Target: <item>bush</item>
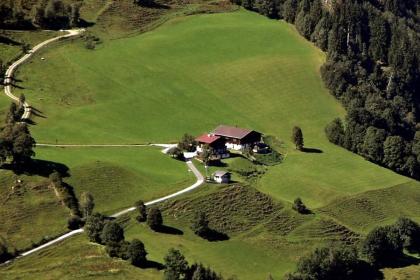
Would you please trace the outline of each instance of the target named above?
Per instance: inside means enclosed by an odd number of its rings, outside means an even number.
[[[110,257],[116,257],[120,258],[124,260],[128,260],[129,258],[128,247],[129,249],[130,243],[126,241],[122,241],[120,242],[111,242],[107,243],[105,249],[107,253]]]
[[[79,216],[73,215],[68,219],[68,227],[70,230],[74,230],[78,229],[83,226],[83,222],[81,218]]]
[[[174,249],[170,249],[168,253],[165,257],[164,260],[165,264],[164,279],[167,280],[181,279],[185,279],[188,272],[189,266],[188,268],[188,263],[185,258],[180,251]]]
[[[161,228],[163,224],[163,220],[161,212],[158,208],[154,207],[150,209],[147,216],[147,223],[152,230],[157,231]]]
[[[332,247],[318,248],[308,256],[301,258],[298,263],[296,272],[286,275],[285,280],[307,280],[311,279],[322,280],[338,279],[343,280],[375,279],[376,272],[373,268],[359,259],[357,252],[354,248],[337,247],[337,248]]]
[[[139,214],[140,215],[136,216],[136,220],[141,223],[141,222],[145,222],[147,220],[147,216],[146,207],[143,201],[139,201],[135,203],[135,206]]]
[[[292,208],[294,210],[301,214],[309,214],[311,212],[304,204],[300,198],[296,198],[294,201]]]
[[[385,226],[383,227],[378,227],[369,232],[366,238],[362,244],[361,251],[369,262],[377,266],[384,266],[392,263],[394,260],[402,255],[403,241],[396,227],[392,226]]]
[[[209,226],[209,222],[205,213],[201,212],[199,213],[197,213],[193,222],[191,226],[192,231],[197,235],[201,237],[205,237],[209,232],[210,230]]]
[[[173,158],[180,160],[185,160],[184,155],[182,151],[179,147],[174,147],[170,149],[169,149],[167,153],[169,155]]]
[[[183,151],[192,152],[193,152],[196,150],[197,142],[196,142],[194,137],[188,134],[184,134],[182,138],[178,144],[178,148]]]
[[[257,163],[260,164],[268,166],[273,166],[281,163],[283,159],[283,157],[281,154],[274,150],[273,149],[270,153],[266,154],[254,154],[254,157]]]
[[[131,263],[132,264],[136,266],[141,266],[145,264],[147,260],[146,258],[147,254],[144,244],[139,240],[137,239],[133,239],[128,249],[128,253]]]
[[[394,226],[395,228],[398,232],[401,238],[403,243],[403,247],[409,251],[415,253],[419,253],[420,251],[420,226],[415,222],[407,218],[399,218],[395,224]]]
[[[101,236],[105,223],[105,216],[99,213],[94,213],[87,218],[85,226],[85,233],[86,231],[88,237],[91,242],[100,243],[102,243]]]
[[[101,239],[104,244],[118,243],[124,240],[124,231],[122,227],[116,222],[115,221],[111,221],[106,223],[105,224],[101,235]]]
[[[6,262],[8,260],[12,258],[13,258],[13,256],[9,251],[7,245],[1,242],[0,243],[0,263]]]

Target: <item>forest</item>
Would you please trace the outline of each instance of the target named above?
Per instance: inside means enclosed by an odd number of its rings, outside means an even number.
[[[0,29],[19,29],[23,30],[28,29],[42,28],[47,29],[58,29],[74,27],[79,25],[80,15],[79,11],[81,4],[79,1],[71,4],[67,4],[60,0],[42,0],[35,4],[12,0],[5,0],[0,2]]]
[[[419,120],[420,101],[420,2],[415,0],[400,1],[396,0],[270,0],[235,0],[235,3],[273,19],[283,19],[295,25],[300,34],[327,53],[327,60],[321,69],[322,78],[326,86],[348,111],[345,120],[338,119],[332,120],[325,129],[328,139],[332,142],[360,155],[375,163],[416,179],[420,178],[420,127]]]

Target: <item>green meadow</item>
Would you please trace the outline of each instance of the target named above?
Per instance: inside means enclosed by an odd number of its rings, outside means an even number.
[[[252,128],[277,137],[284,141],[288,147],[284,164],[270,169],[258,185],[260,190],[281,199],[292,201],[299,195],[311,207],[319,207],[335,199],[367,190],[389,187],[411,181],[404,177],[370,163],[360,157],[333,145],[328,142],[323,131],[326,124],[335,117],[344,115],[344,111],[323,86],[319,76],[319,68],[324,59],[324,54],[300,37],[291,25],[265,18],[243,10],[233,13],[189,16],[175,19],[154,30],[135,37],[106,41],[95,51],[87,50],[78,42],[63,44],[43,54],[45,61],[36,59],[22,68],[18,76],[24,81],[25,93],[33,105],[42,112],[45,118],[36,117],[32,132],[39,143],[149,143],[174,142],[185,132],[195,135],[211,130],[220,123]],[[295,151],[289,141],[293,125],[302,127],[307,147],[319,149],[323,153],[301,153]]]
[[[240,279],[265,279],[270,272],[277,280],[293,269],[299,257],[317,245],[340,241],[357,240],[375,225],[391,223],[402,214],[419,220],[418,203],[420,188],[417,182],[371,163],[356,155],[329,143],[324,134],[324,126],[334,118],[345,115],[344,110],[322,85],[319,70],[326,56],[298,35],[293,26],[242,10],[232,13],[206,14],[176,18],[149,32],[136,36],[114,40],[106,40],[93,51],[85,49],[80,39],[42,51],[43,62],[38,56],[20,69],[18,75],[24,90],[19,90],[39,112],[31,131],[38,143],[99,144],[160,143],[175,142],[186,132],[195,135],[209,131],[219,124],[236,125],[254,129],[283,140],[284,160],[280,165],[262,168],[265,172],[245,188],[205,185],[197,191],[162,205],[167,225],[181,230],[183,235],[171,235],[151,232],[145,225],[123,219],[127,241],[137,237],[144,242],[151,260],[161,263],[169,247],[179,248],[189,260],[202,262],[229,277],[236,276]],[[184,163],[170,159],[155,148],[37,148],[37,158],[63,164],[69,168],[69,177],[65,179],[79,195],[83,191],[90,191],[95,196],[96,210],[109,214],[131,205],[138,199],[147,200],[170,193],[190,185],[195,179]],[[108,279],[161,279],[161,273],[153,269],[137,269],[122,261],[106,257],[104,248],[87,242],[86,237],[80,236],[0,269],[0,279],[65,279],[70,277]],[[209,213],[212,226],[230,235],[229,241],[209,242],[196,237],[189,228],[191,217],[197,209],[204,209]],[[303,129],[305,146],[319,152],[305,153],[296,151],[290,141],[291,130],[296,124]],[[315,214],[302,216],[289,209],[295,197],[300,197]],[[227,167],[236,170],[253,168],[242,158],[226,159]],[[234,172],[234,179],[239,182],[248,181]],[[204,173],[204,167],[197,163],[199,169]]]

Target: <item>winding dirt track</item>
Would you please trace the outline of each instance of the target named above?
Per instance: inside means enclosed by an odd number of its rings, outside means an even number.
[[[64,39],[80,35],[82,33],[86,30],[82,29],[75,29],[73,30],[66,30],[62,32],[67,32],[67,34],[55,37],[47,40],[37,45],[22,57],[11,65],[10,65],[5,74],[4,85],[5,83],[4,90],[6,95],[10,98],[16,102],[19,102],[19,98],[12,94],[12,83],[13,75],[15,71],[18,67],[29,59],[38,51],[49,44]],[[24,108],[24,113],[22,116],[22,120],[29,119],[32,111],[30,105],[26,102],[23,104]]]
[[[44,41],[36,46],[21,58],[12,64],[7,70],[5,76],[5,84],[4,91],[7,96],[16,102],[19,102],[19,98],[12,94],[12,81],[15,70],[22,64],[32,57],[32,55],[50,43],[67,38],[80,35],[85,29],[78,29],[76,30],[66,30],[67,34]],[[73,147],[139,147],[156,146],[164,148],[163,153],[175,145],[168,144],[93,144],[89,145],[77,144],[37,144],[36,147],[50,147],[54,148]],[[194,174],[197,180],[193,185],[174,193],[145,203],[146,206],[153,205],[181,195],[196,189],[204,183],[204,178],[202,175],[189,159],[186,163],[188,167]],[[10,263],[14,260],[30,255],[83,232],[84,232],[83,229],[74,230],[60,236],[44,244],[30,250],[23,252],[15,258],[4,263],[5,264]],[[29,119],[31,115],[31,107],[26,101],[23,105],[25,110],[21,120]],[[136,207],[131,207],[111,215],[115,218],[128,213],[134,211]]]

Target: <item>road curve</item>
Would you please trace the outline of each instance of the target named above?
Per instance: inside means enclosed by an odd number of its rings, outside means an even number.
[[[55,37],[45,41],[37,45],[22,57],[11,65],[10,65],[5,74],[4,85],[5,83],[4,90],[6,95],[10,98],[16,102],[19,102],[19,98],[12,94],[12,81],[13,75],[16,69],[22,64],[32,57],[34,53],[35,53],[47,45],[53,42],[63,39],[71,37],[76,36],[84,32],[84,29],[76,29],[72,30],[66,30],[62,32],[67,32],[67,34]],[[23,105],[24,107],[24,112],[22,116],[22,120],[29,119],[31,114],[31,107],[26,101]]]
[[[169,195],[159,198],[153,200],[145,203],[146,207],[147,206],[153,205],[170,199],[181,195],[191,191],[201,186],[204,182],[204,177],[194,165],[191,161],[187,161],[186,163],[188,167],[194,174],[197,180],[194,184],[184,189]],[[17,259],[30,255],[50,246],[54,245],[64,240],[81,233],[85,231],[82,229],[78,229],[69,232],[58,237],[44,244],[32,249],[25,252],[20,253],[20,255],[15,258],[4,263],[4,264],[8,264]],[[133,211],[137,208],[131,207],[116,213],[110,216],[115,218]]]

